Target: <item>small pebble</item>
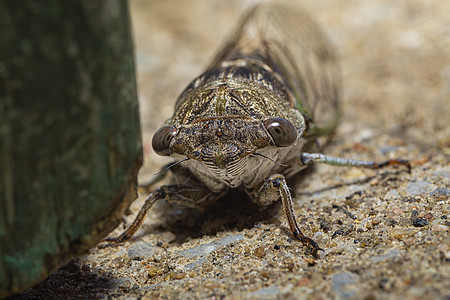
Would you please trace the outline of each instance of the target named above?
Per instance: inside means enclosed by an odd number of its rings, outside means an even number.
[[[257,247],[253,252],[254,255],[259,258],[263,258],[266,254],[263,246],[259,246],[261,247]]]
[[[372,225],[377,225],[381,223],[381,220],[377,219],[376,220],[372,220]]]
[[[153,265],[152,266],[148,266],[147,269],[147,273],[150,278],[154,277],[160,274],[162,274],[162,270],[159,270],[161,269]]]
[[[394,226],[398,224],[398,223],[395,219],[391,218],[390,218],[388,219],[387,220],[387,225],[394,227]]]
[[[443,231],[448,231],[450,227],[445,225],[433,225],[432,227],[432,231],[436,232]]]
[[[371,210],[371,213],[370,211],[369,216],[373,216],[378,214],[379,212],[376,210]]]
[[[409,245],[413,245],[415,243],[415,239],[412,237],[410,237],[404,240],[405,244]]]
[[[164,242],[169,243],[175,240],[176,239],[176,235],[169,231],[162,233],[162,237],[161,237]]]
[[[400,196],[400,194],[395,190],[390,190],[386,195],[387,198],[399,198]]]
[[[413,236],[417,231],[417,229],[409,228],[394,228],[396,229],[392,229],[390,233],[390,236],[397,239],[401,239],[407,237]]]
[[[428,194],[433,197],[435,197],[441,199],[446,199],[450,197],[450,189],[446,188],[438,188],[434,190]]]
[[[332,234],[331,238],[333,239],[339,235],[344,236],[347,234],[343,231],[345,230],[339,229],[337,230]]]
[[[427,220],[428,220],[434,217],[433,216],[432,214],[428,214],[423,217]]]
[[[434,225],[438,225],[443,223],[441,219],[436,219],[432,221],[431,223],[432,227]],[[445,225],[447,224],[442,224]]]
[[[397,215],[398,215],[402,213],[404,212],[399,208],[397,208],[392,211]]]
[[[428,225],[428,221],[426,219],[420,218],[416,218],[418,219],[413,219],[412,222],[413,226],[418,227],[423,227],[427,225]]]
[[[297,285],[297,286],[301,287],[305,286],[309,284],[311,280],[307,278],[302,278],[298,280]]]
[[[405,190],[407,194],[407,195],[412,196],[424,194],[429,186],[430,186],[430,183],[426,181],[416,181],[414,182],[410,182]]]
[[[119,277],[119,278],[111,280],[112,281],[108,283],[112,286],[109,287],[112,289],[118,289],[127,290],[131,288],[134,285],[135,281],[135,280],[129,277]]]
[[[376,263],[379,262],[392,259],[401,255],[400,251],[396,249],[392,250],[391,250],[383,254],[375,255],[369,258],[372,260],[372,261]]]
[[[269,278],[272,274],[269,270],[265,269],[261,271],[260,274],[261,276],[265,278]]]
[[[158,247],[156,247],[147,242],[141,241],[137,241],[130,246],[127,253],[129,257],[133,259],[140,258],[149,258],[153,257],[153,255],[161,253],[162,249]]]
[[[433,175],[441,177],[450,179],[450,169],[443,169],[438,171],[437,171],[433,173]]]
[[[266,287],[253,292],[247,294],[247,298],[254,299],[274,299],[279,298],[281,297],[276,297],[281,293],[281,289],[277,286],[275,285],[271,285],[273,286]]]
[[[362,220],[358,229],[361,229],[362,231],[366,231],[372,227],[372,222],[368,222],[371,221],[370,218],[366,218]]]
[[[226,236],[222,238],[209,243],[200,245],[183,251],[178,252],[177,254],[183,257],[190,258],[191,258],[199,256],[205,256],[218,248],[238,241],[244,239],[244,236],[241,234],[235,234],[237,235],[232,235]]]
[[[182,278],[186,277],[186,273],[183,271],[177,271],[172,274],[172,278],[177,279],[184,279]]]
[[[352,289],[349,288],[348,285],[353,284],[355,284],[359,282],[359,278],[360,277],[355,274],[347,272],[343,272],[345,273],[339,273],[335,274],[332,278],[332,282],[331,287],[333,292],[337,293],[342,298],[350,298],[354,295],[355,291],[354,292],[355,287]]]
[[[397,146],[389,146],[385,147],[380,147],[379,149],[379,153],[380,151],[381,155],[386,156],[391,152],[394,152],[398,150],[400,148]]]

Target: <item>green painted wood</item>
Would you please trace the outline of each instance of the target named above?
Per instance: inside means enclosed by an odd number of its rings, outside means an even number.
[[[94,245],[118,224],[120,216],[136,196],[136,176],[142,161],[140,126],[128,6],[126,0],[94,1],[63,1],[55,0],[21,1],[0,1],[0,271],[0,297],[19,291],[45,278],[50,272]]]

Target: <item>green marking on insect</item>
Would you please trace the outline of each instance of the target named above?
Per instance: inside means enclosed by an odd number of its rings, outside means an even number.
[[[225,112],[226,107],[228,102],[226,97],[227,96],[220,94],[216,97],[215,102],[215,111],[217,115],[223,115]]]

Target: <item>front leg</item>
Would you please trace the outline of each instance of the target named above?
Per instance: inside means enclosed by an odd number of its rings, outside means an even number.
[[[262,205],[267,206],[272,203],[276,201],[281,197],[285,215],[287,219],[289,226],[294,238],[300,240],[300,241],[309,245],[313,248],[313,253],[315,257],[318,251],[322,250],[315,241],[310,238],[305,236],[300,229],[296,219],[294,210],[293,205],[292,197],[288,186],[284,176],[279,174],[275,174],[266,178],[263,184],[256,194],[256,201]]]
[[[156,201],[163,200],[185,207],[199,207],[211,202],[223,195],[221,194],[213,193],[207,188],[201,186],[173,185],[164,185],[157,189],[148,196],[131,225],[118,237],[115,238],[111,237],[105,238],[104,241],[117,243],[121,243],[130,239],[141,226],[147,212]]]

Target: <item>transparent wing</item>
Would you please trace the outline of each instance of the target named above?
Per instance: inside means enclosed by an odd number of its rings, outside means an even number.
[[[232,36],[218,54],[209,67],[213,68],[229,60],[245,59],[250,57],[261,60],[275,72],[279,74],[287,87],[292,91],[296,102],[291,104],[301,111],[305,116],[314,122],[313,131],[319,135],[325,134],[334,129],[337,122],[338,115],[340,75],[335,52],[319,28],[306,12],[297,7],[275,4],[263,4],[253,8],[242,19]]]

